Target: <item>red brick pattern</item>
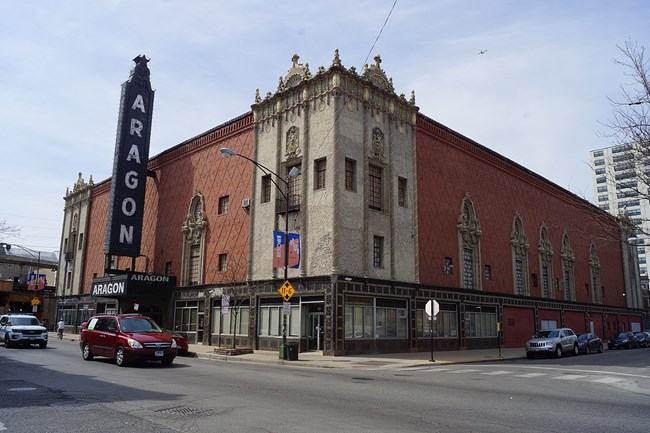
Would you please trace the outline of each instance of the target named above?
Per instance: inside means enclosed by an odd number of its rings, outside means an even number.
[[[538,249],[541,223],[546,224],[554,252],[553,261],[553,280],[558,277],[562,288],[562,264],[561,257],[562,235],[566,230],[575,258],[574,268],[576,301],[592,303],[589,261],[590,242],[594,243],[601,266],[601,285],[604,289],[603,304],[623,306],[624,302],[620,295],[624,290],[621,248],[618,239],[618,228],[614,219],[570,193],[549,183],[533,173],[423,117],[419,117],[417,139],[417,193],[418,201],[420,282],[429,285],[459,287],[462,267],[459,255],[457,227],[463,196],[469,192],[482,230],[481,245],[481,266],[491,265],[491,281],[483,281],[483,291],[513,294],[512,251],[510,241],[514,215],[520,215],[530,246],[528,254],[529,274],[541,275]],[[452,257],[454,273],[447,275],[443,271],[445,257]],[[536,288],[530,278],[530,296],[541,297],[541,283]],[[554,298],[564,300],[564,291],[554,288]]]
[[[252,164],[242,158],[234,157],[224,160],[218,149],[228,147],[243,155],[251,156],[253,141],[252,116],[248,115],[185,142],[168,152],[149,161],[149,169],[155,172],[156,178],[148,178],[147,184],[141,253],[150,259],[148,272],[165,273],[166,262],[172,262],[172,273],[178,277],[180,285],[183,237],[181,229],[196,189],[204,196],[204,209],[208,223],[205,241],[203,276],[204,283],[214,283],[245,280],[248,263],[249,211],[241,207],[242,199],[251,197]],[[94,272],[101,277],[104,273],[104,257],[103,248],[110,190],[110,179],[93,190],[90,212],[90,226],[87,231],[87,244],[83,291],[88,294]],[[227,252],[230,264],[236,267],[235,271],[218,272],[218,256]],[[230,209],[225,215],[218,215],[219,198],[229,194]],[[131,268],[131,258],[122,257],[117,265],[119,269]],[[145,272],[145,257],[136,259],[136,271]]]

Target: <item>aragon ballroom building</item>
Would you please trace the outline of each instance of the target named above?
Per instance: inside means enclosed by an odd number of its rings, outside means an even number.
[[[256,96],[251,111],[185,141],[149,159],[140,257],[105,256],[104,250],[111,178],[97,183],[80,178],[66,194],[57,310],[69,326],[77,327],[93,313],[138,311],[188,336],[190,341],[214,346],[235,344],[261,350],[279,350],[286,316],[286,341],[299,344],[300,351],[321,350],[324,356],[414,351],[453,350],[521,346],[537,329],[566,327],[607,337],[619,330],[641,330],[644,321],[635,251],[626,241],[634,233],[625,220],[617,219],[548,180],[418,112],[414,93],[397,95],[378,58],[361,72],[343,65],[337,50],[330,66],[313,73],[295,55],[276,92]],[[274,267],[274,231],[285,232],[300,235],[299,265],[288,269],[288,279],[295,291],[287,303],[277,292],[284,281],[284,267]],[[425,304],[435,299],[440,307],[431,334]],[[238,155],[222,158],[221,148],[230,149]],[[299,175],[286,176],[295,167]]]

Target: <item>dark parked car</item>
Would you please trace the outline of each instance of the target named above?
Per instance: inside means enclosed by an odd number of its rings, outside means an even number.
[[[611,337],[608,342],[608,349],[618,349],[627,348],[625,349],[638,348],[639,346],[638,341],[634,333],[627,331],[623,331],[625,332],[620,332]]]
[[[642,331],[643,332],[638,332],[634,334],[637,339],[639,347],[646,347],[644,348],[650,347],[650,332]]]
[[[94,356],[103,356],[115,359],[117,366],[123,366],[130,362],[150,360],[159,360],[164,365],[170,365],[178,353],[177,344],[173,338],[165,333],[151,318],[137,314],[126,314],[122,315],[104,315],[91,317],[81,331],[80,340],[80,346],[84,360],[92,360]]]
[[[599,337],[592,333],[583,333],[578,336],[578,346],[580,353],[590,354],[595,352],[602,353],[603,351],[603,343]]]
[[[183,335],[175,331],[171,330],[165,330],[165,333],[171,336],[176,342],[178,349],[178,355],[187,355],[189,348],[188,342],[187,338]]]

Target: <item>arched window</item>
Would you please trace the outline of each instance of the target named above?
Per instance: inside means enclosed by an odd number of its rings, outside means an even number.
[[[461,212],[457,226],[459,237],[460,256],[462,265],[461,279],[460,283],[463,288],[477,290],[481,290],[481,281],[480,244],[480,240],[482,233],[474,208],[471,198],[469,194],[466,193],[462,201]]]
[[[575,257],[571,248],[567,233],[565,232],[562,239],[562,250],[561,252],[563,272],[563,279],[564,295],[566,300],[571,300],[575,301],[575,291],[574,268]]]
[[[554,255],[554,252],[550,241],[547,227],[543,223],[540,228],[540,238],[538,248],[540,263],[540,278],[541,296],[544,298],[554,298],[553,287],[553,264],[552,260]]]
[[[191,201],[188,212],[182,227],[182,231],[184,235],[182,271],[182,285],[186,286],[203,284],[203,257],[205,234],[205,230],[207,226],[207,221],[204,210],[204,202],[202,194],[198,191],[196,191]]]
[[[590,277],[592,288],[592,299],[593,303],[598,304],[602,304],[602,295],[600,279],[600,264],[599,259],[597,255],[595,246],[592,241],[590,248],[589,264],[590,268]]]
[[[518,295],[530,295],[528,272],[528,254],[529,246],[528,239],[523,229],[523,225],[519,215],[515,215],[513,222],[510,241],[512,250],[514,293]]]

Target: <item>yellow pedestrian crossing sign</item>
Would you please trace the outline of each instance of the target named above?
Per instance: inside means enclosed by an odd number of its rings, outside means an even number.
[[[282,296],[286,303],[287,302],[288,302],[295,292],[295,290],[289,281],[285,281],[282,286],[278,289],[278,293]]]

